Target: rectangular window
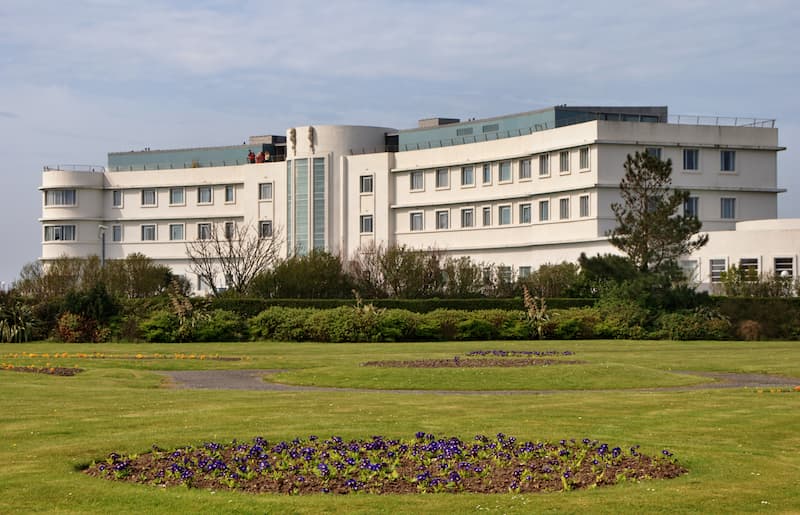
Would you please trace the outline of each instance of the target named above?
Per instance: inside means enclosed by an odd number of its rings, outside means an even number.
[[[582,147],[579,152],[579,165],[581,170],[586,170],[590,168],[590,155],[588,147]]]
[[[789,257],[775,257],[774,260],[774,272],[776,276],[792,278],[794,274],[793,273],[793,258]]]
[[[529,203],[519,204],[519,224],[526,224],[531,223],[531,204]]]
[[[112,193],[112,207],[119,208],[123,207],[123,198],[122,191],[120,190],[113,190]]]
[[[491,226],[491,207],[483,207],[482,212],[482,225],[485,226]]]
[[[449,188],[449,169],[437,169],[436,172],[436,181],[435,179],[436,188]]]
[[[270,183],[259,183],[259,200],[273,200],[273,185],[270,181]]]
[[[184,224],[170,224],[169,228],[170,232],[170,236],[169,237],[171,241],[180,241],[184,239]]]
[[[657,159],[661,160],[661,155],[662,149],[658,147],[647,147],[645,150],[646,153],[651,156],[656,158]]]
[[[197,194],[197,204],[208,204],[212,203],[212,187],[198,187]]]
[[[115,242],[121,242],[122,240],[122,226],[120,225],[112,225],[112,241]]]
[[[498,207],[498,225],[506,225],[511,224],[512,220],[511,219],[511,206],[507,205]]]
[[[360,189],[360,193],[373,193],[373,175],[364,175],[360,177],[360,182],[359,180]]]
[[[699,210],[699,197],[688,197],[684,203],[684,216],[698,218]]]
[[[373,215],[360,215],[360,233],[373,233]]]
[[[473,208],[465,208],[461,210],[461,228],[469,228],[474,226],[474,212]]]
[[[499,162],[499,182],[508,182],[512,180],[511,169],[511,161]]]
[[[489,162],[483,165],[482,174],[482,184],[491,184],[492,180],[492,166]]]
[[[579,211],[580,217],[588,217],[590,212],[589,199],[589,195],[583,195],[579,197]]]
[[[410,215],[410,231],[422,231],[424,227],[423,224],[423,212],[411,212]]]
[[[225,222],[224,229],[224,235],[227,240],[230,240],[234,238],[234,234],[235,230],[234,222]]]
[[[683,170],[699,170],[699,149],[683,149]]]
[[[531,179],[531,159],[524,159],[519,162],[519,179],[523,180],[527,179]]]
[[[445,210],[436,211],[436,229],[439,230],[449,229],[449,211]]]
[[[710,275],[712,283],[716,283],[721,282],[722,273],[726,271],[726,259],[712,259],[709,261],[710,265]]]
[[[691,283],[696,283],[698,280],[698,260],[679,260],[678,264],[682,272],[684,277]]]
[[[76,230],[75,225],[53,225],[53,226],[44,226],[44,237],[45,241],[71,241],[75,240]]]
[[[156,241],[156,225],[152,224],[146,225],[141,225],[141,241]]]
[[[731,150],[721,150],[720,153],[720,170],[724,172],[735,172],[735,160],[736,152]]]
[[[518,269],[518,274],[519,278],[525,278],[531,275],[532,267],[530,266],[520,266]]]
[[[512,279],[512,268],[509,266],[501,266],[503,265],[497,267],[497,275],[499,280],[503,282],[510,282]]]
[[[235,201],[235,189],[234,185],[226,185],[225,188],[225,203],[234,203]]]
[[[145,189],[141,191],[141,206],[156,206],[156,193],[155,189]]]
[[[170,205],[180,205],[184,204],[184,187],[179,187],[177,188],[170,188],[169,192],[170,200]]]
[[[739,264],[739,268],[742,273],[747,280],[757,280],[759,272],[758,259],[756,258],[741,258]]]
[[[200,240],[206,240],[211,239],[211,223],[197,223],[198,234],[197,238]]]
[[[461,168],[461,186],[474,186],[474,168],[471,166],[466,166]]]
[[[539,221],[549,221],[549,200],[544,200],[539,202]]]
[[[76,205],[76,189],[57,189],[55,190],[47,190],[45,194],[45,206],[72,206]]]
[[[269,220],[265,221],[259,221],[259,232],[260,238],[269,238],[273,236],[273,225],[272,221]]]
[[[570,198],[563,198],[559,200],[559,219],[564,220],[569,219],[570,215]]]
[[[540,154],[539,157],[539,177],[545,176],[550,176],[549,159],[549,154]]]
[[[560,173],[568,173],[570,170],[570,151],[560,151],[559,155]]]
[[[721,215],[720,215],[722,219],[736,219],[736,198],[721,198]]]
[[[413,191],[419,191],[424,189],[424,176],[422,171],[415,171],[410,173],[410,189]]]

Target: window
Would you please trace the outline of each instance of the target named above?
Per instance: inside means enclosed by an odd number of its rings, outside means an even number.
[[[583,195],[579,197],[579,213],[580,217],[588,217],[590,212],[589,201],[589,195]]]
[[[491,132],[495,132],[499,131],[499,124],[495,123],[496,124],[491,124],[483,125],[482,128],[482,132],[484,133]]]
[[[226,185],[225,188],[225,198],[224,202],[227,203],[234,203],[235,201],[235,189],[234,185]]]
[[[415,171],[410,173],[410,190],[414,191],[424,190],[424,176],[422,171]]]
[[[141,206],[156,206],[156,193],[155,189],[145,189],[141,191]]]
[[[720,215],[722,219],[736,219],[736,198],[721,198],[721,215]]]
[[[549,154],[541,154],[539,157],[539,176],[550,176],[549,161]]]
[[[683,170],[699,170],[699,150],[695,149],[683,149]]]
[[[758,259],[756,258],[741,258],[739,264],[739,268],[742,273],[746,279],[752,281],[757,280],[759,272]]]
[[[466,166],[461,168],[461,186],[474,186],[474,170],[472,166]]]
[[[539,221],[545,221],[549,220],[549,200],[544,200],[539,202]]]
[[[793,277],[793,258],[789,257],[775,257],[774,260],[774,272],[776,276],[789,278]]]
[[[462,128],[458,128],[456,131],[456,135],[459,136],[463,136],[472,135],[473,133],[473,128],[471,127],[466,127]]]
[[[364,175],[360,177],[360,193],[373,193],[373,175]]]
[[[581,170],[586,170],[590,168],[590,156],[588,147],[580,148],[579,155],[579,165]]]
[[[449,188],[449,169],[437,169],[436,172],[436,181],[435,179],[436,188]]]
[[[170,232],[170,236],[169,237],[171,241],[180,241],[184,239],[184,224],[170,224],[169,228]]]
[[[197,201],[198,204],[208,204],[212,203],[212,187],[198,187],[197,194],[198,192]]]
[[[373,233],[373,215],[360,215],[360,233]]]
[[[235,230],[234,222],[225,222],[224,229],[224,235],[227,240],[230,240],[234,238],[234,234]]]
[[[123,204],[123,198],[122,191],[120,190],[113,190],[112,193],[112,207],[119,208],[121,208]]]
[[[569,219],[570,213],[570,198],[563,198],[559,200],[559,219],[564,220]]]
[[[483,165],[482,176],[482,184],[491,184],[492,180],[492,165],[488,163]]]
[[[523,180],[526,179],[531,179],[531,159],[524,159],[519,162],[519,179]]]
[[[112,225],[112,241],[115,242],[121,242],[122,240],[122,226],[120,225]]]
[[[45,241],[71,241],[75,240],[76,232],[75,225],[53,225],[53,226],[44,226],[44,237]]]
[[[645,150],[646,153],[651,156],[656,158],[657,159],[661,160],[661,155],[662,149],[658,147],[647,147]]]
[[[199,223],[197,226],[198,232],[198,236],[197,236],[199,240],[204,240],[211,239],[211,223]]]
[[[259,183],[259,200],[273,200],[273,183]]]
[[[483,207],[482,212],[482,225],[485,226],[491,226],[491,207],[486,206],[488,207]]]
[[[272,221],[269,220],[265,221],[259,221],[259,232],[260,238],[269,238],[273,236],[273,225]]]
[[[569,151],[562,151],[559,153],[560,173],[568,173],[570,170],[570,155]]]
[[[519,224],[526,224],[531,223],[531,204],[529,203],[519,204]]]
[[[410,215],[410,231],[422,231],[424,227],[423,224],[423,212],[411,212]]]
[[[512,180],[511,169],[511,162],[507,161],[499,163],[499,182],[508,182]]]
[[[465,208],[461,210],[461,228],[469,228],[474,226],[474,212],[473,208]]]
[[[156,241],[156,225],[152,224],[146,225],[141,225],[141,241]]]
[[[531,275],[532,267],[530,266],[520,266],[518,270],[518,274],[519,278],[525,278]]]
[[[511,224],[511,206],[507,205],[499,206],[498,211],[498,225],[506,225]]]
[[[506,283],[512,281],[512,268],[509,266],[497,266],[497,275],[499,280]]]
[[[445,210],[436,211],[436,229],[438,230],[449,229],[449,211]]]
[[[169,192],[170,198],[170,205],[181,205],[185,203],[184,198],[184,188],[180,187],[178,188],[170,188]]]
[[[45,193],[45,206],[72,206],[76,205],[76,189],[57,189],[55,190],[47,190]]]
[[[699,209],[699,197],[688,197],[684,203],[684,216],[698,218]]]
[[[696,283],[698,280],[698,260],[680,260],[678,264],[682,272],[684,277],[691,283]]]
[[[720,170],[726,172],[735,172],[735,158],[736,154],[735,151],[729,150],[721,150],[720,153]]]
[[[709,261],[710,265],[710,275],[712,283],[716,283],[721,282],[722,273],[726,271],[726,259],[712,259]]]

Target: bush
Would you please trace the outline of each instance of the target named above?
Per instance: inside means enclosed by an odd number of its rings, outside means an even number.
[[[242,318],[237,314],[231,311],[221,310],[214,310],[208,315],[199,319],[195,328],[193,341],[204,342],[241,341],[244,339],[246,332],[246,326]]]
[[[166,309],[161,309],[154,312],[146,319],[140,323],[139,328],[144,339],[149,342],[171,343],[177,341],[178,334],[179,322],[177,315]]]
[[[759,322],[752,320],[744,320],[740,322],[739,321],[737,334],[741,339],[750,341],[759,340],[761,337],[762,330],[761,325]]]
[[[256,339],[292,341],[307,341],[309,337],[306,321],[316,311],[315,309],[287,308],[275,306],[267,309],[248,320],[247,324],[250,337]]]
[[[109,329],[98,326],[96,321],[79,314],[69,312],[65,312],[58,318],[57,325],[57,332],[62,342],[69,343],[79,343],[84,342],[97,343],[107,341],[110,335]]]
[[[696,310],[692,312],[683,312],[665,313],[660,316],[657,322],[657,335],[674,340],[723,340],[730,337],[731,324],[728,320],[703,310]]]
[[[596,337],[595,327],[600,323],[601,316],[598,310],[594,308],[575,308],[573,309],[559,311],[553,314],[550,324],[553,337],[557,339],[590,339]]]

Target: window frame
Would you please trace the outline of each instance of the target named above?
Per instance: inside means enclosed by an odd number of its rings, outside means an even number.
[[[154,188],[146,188],[141,190],[140,201],[141,199],[141,207],[157,207],[157,190]],[[152,193],[152,202],[146,202],[150,198],[148,198]]]
[[[259,223],[259,238],[264,239],[273,237],[274,233],[273,223],[272,220],[260,220]]]
[[[169,206],[181,206],[185,205],[185,187],[169,187]],[[174,198],[176,192],[180,192],[180,201],[175,201]]]
[[[726,150],[720,150],[720,173],[736,173],[736,151],[734,150],[724,149]]]
[[[43,239],[45,242],[58,241],[77,241],[77,226],[73,224],[55,224],[53,225],[44,225],[44,234]]]
[[[532,223],[532,208],[531,203],[528,202],[519,204],[519,217],[518,224],[528,224]]]
[[[123,232],[121,224],[113,224],[111,227],[111,233],[112,237],[111,240],[113,243],[122,242],[123,240]]]
[[[273,182],[266,182],[264,183],[259,183],[259,187],[258,198],[259,201],[273,201],[274,189]]]
[[[590,170],[591,166],[590,148],[588,147],[581,147],[579,150],[579,170],[583,171]]]
[[[699,149],[695,148],[683,148],[683,170],[689,172],[700,172],[700,153]],[[691,166],[693,167],[686,167]]]
[[[474,208],[470,207],[466,208],[461,208],[460,213],[460,220],[462,229],[471,228],[475,227]]]
[[[491,206],[483,206],[482,209],[482,227],[492,227],[492,210]]]
[[[116,208],[119,209],[123,207],[124,199],[123,191],[120,189],[112,190],[112,208]]]
[[[545,222],[550,221],[549,210],[550,199],[545,199],[538,202],[539,220],[541,222]]]
[[[197,205],[213,205],[213,187],[209,186],[197,186]],[[202,199],[204,191],[208,193],[208,199],[206,202]]]
[[[51,189],[45,190],[44,195],[44,205],[47,207],[70,207],[77,206],[77,190],[73,188],[55,188]],[[71,192],[71,201],[67,201],[68,193]]]
[[[224,232],[223,234],[226,240],[232,240],[235,235],[235,223],[232,221],[226,221],[224,224]]]
[[[585,218],[590,216],[590,194],[579,195],[579,218]]]
[[[570,162],[571,158],[569,150],[563,150],[559,152],[559,174],[570,174]]]
[[[498,225],[510,225],[513,223],[513,219],[511,207],[511,204],[503,204],[498,206]],[[508,221],[504,221],[505,218]]]
[[[475,181],[474,166],[471,165],[461,166],[461,187],[475,187]]]
[[[224,194],[224,204],[235,204],[236,200],[236,192],[235,185],[231,184],[227,184],[229,185],[225,185]]]
[[[416,171],[411,171],[409,175],[410,179],[410,191],[415,192],[419,192],[424,191],[425,187],[425,182],[424,171],[418,170],[414,170]],[[420,183],[416,188],[415,183]]]
[[[359,194],[374,194],[374,174],[368,174],[366,175],[361,175],[359,178]]]
[[[559,199],[559,220],[570,220],[570,197],[563,197]]]
[[[518,173],[518,177],[520,181],[525,181],[532,180],[532,158],[525,158],[520,160],[519,159],[518,167],[519,165]]]
[[[142,242],[149,241],[157,241],[157,224],[142,224],[140,227],[140,236]],[[152,232],[152,237],[145,237],[150,235],[149,232]]]
[[[450,211],[446,209],[442,210],[436,210],[435,213],[436,226],[436,230],[450,230],[449,217]]]
[[[413,211],[409,213],[409,231],[418,232],[424,230],[424,211]]]
[[[683,213],[684,217],[688,217],[699,218],[699,196],[688,196],[684,202],[683,209]]]
[[[212,237],[212,224],[209,222],[201,222],[197,224],[197,240],[210,240]]]
[[[364,215],[360,215],[359,220],[359,234],[374,234],[374,215],[370,214],[366,214]]]
[[[720,197],[720,219],[725,220],[736,220],[736,197]],[[732,216],[726,216],[726,214],[730,214]]]
[[[724,258],[710,258],[709,261],[709,279],[711,283],[718,283],[722,282],[722,273],[725,273],[727,270],[727,260]]]
[[[493,181],[492,163],[484,163],[482,166],[482,185],[491,185]]]
[[[435,171],[435,187],[437,190],[450,189],[450,172],[449,168],[436,168]]]
[[[185,241],[185,224],[181,223],[170,223],[169,226],[169,241]],[[180,234],[178,235],[181,237],[176,237],[175,230],[179,229]]]
[[[660,147],[646,147],[645,149],[645,153],[660,160],[661,160],[662,152],[662,148]]]
[[[513,181],[512,163],[508,160],[504,161],[500,161],[498,165],[498,183],[501,184],[509,183]],[[504,176],[504,171],[506,172]]]
[[[550,168],[550,157],[549,153],[539,154],[538,160],[539,166],[539,177],[550,177],[551,173]]]

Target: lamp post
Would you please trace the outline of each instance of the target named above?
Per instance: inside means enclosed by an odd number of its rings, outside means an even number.
[[[100,224],[98,228],[99,239],[101,240],[101,254],[100,258],[101,264],[101,268],[104,268],[105,260],[106,234],[107,226]]]

